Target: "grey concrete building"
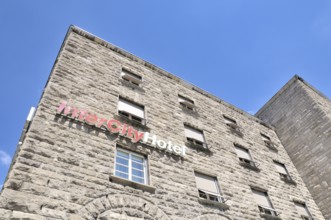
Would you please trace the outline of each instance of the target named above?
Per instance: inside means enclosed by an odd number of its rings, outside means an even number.
[[[298,76],[294,76],[256,115],[263,120],[275,126],[278,135],[280,139],[305,183],[323,214],[326,219],[331,219],[331,103],[329,99]]]
[[[187,219],[204,220],[254,220],[265,219],[280,220],[325,219],[317,206],[273,128],[257,118],[171,74],[107,42],[76,27],[70,27],[54,65],[35,113],[27,122],[15,156],[0,196],[0,219],[68,219],[72,220],[95,219],[128,219],[183,220]]]

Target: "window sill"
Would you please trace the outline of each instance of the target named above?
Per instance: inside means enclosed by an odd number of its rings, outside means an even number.
[[[261,217],[267,220],[280,220],[282,219],[278,216],[271,215],[267,214],[260,214]]]
[[[287,177],[282,177],[281,175],[280,179],[286,183],[289,184],[297,186],[295,185],[297,185],[295,181],[289,176]]]
[[[200,198],[198,199],[199,203],[207,205],[211,205],[212,206],[217,207],[223,210],[227,210],[231,207],[230,206],[222,202],[218,202],[205,199],[202,199]]]
[[[203,143],[203,145],[196,144],[192,142],[188,141],[186,141],[185,145],[192,148],[203,151],[210,152],[210,149],[209,149],[207,144],[205,143]]]
[[[193,109],[190,109],[182,105],[180,105],[180,107],[182,110],[184,112],[188,114],[194,115],[198,115],[196,108],[195,106]]]
[[[114,115],[114,119],[122,120],[129,124],[133,125],[133,126],[141,128],[147,130],[148,128],[146,124],[146,120],[144,124],[137,121],[135,121],[125,116],[118,114],[116,115]]]
[[[265,143],[266,147],[273,151],[278,152],[278,150],[276,146],[276,144],[275,144],[271,141],[265,141]]]
[[[152,186],[139,183],[135,182],[125,179],[112,175],[111,174],[109,180],[114,183],[117,183],[122,185],[131,187],[133,188],[142,190],[147,192],[154,193],[155,193],[156,188]]]
[[[229,127],[230,132],[240,137],[243,137],[243,134],[239,128],[234,128],[228,125]]]
[[[240,161],[239,160],[239,164],[244,167],[255,171],[258,172],[260,172],[260,169],[256,166],[254,162],[248,163]]]

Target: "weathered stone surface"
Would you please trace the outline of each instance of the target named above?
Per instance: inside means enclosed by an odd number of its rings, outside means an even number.
[[[331,140],[331,101],[296,75],[257,113],[258,117],[270,123],[276,127],[279,136],[293,162],[311,193],[317,204],[320,208],[326,219],[331,219]]]
[[[261,218],[250,187],[257,186],[267,190],[275,209],[282,213],[282,219],[300,220],[290,197],[300,198],[305,201],[315,219],[324,219],[273,129],[258,119],[154,66],[136,57],[76,28],[71,28],[60,52],[24,142],[18,152],[18,156],[0,197],[0,210],[5,210],[6,215],[13,211],[48,219],[137,219],[175,220],[192,219],[220,219],[257,220]],[[84,109],[101,117],[109,119],[116,115],[119,96],[124,97],[145,106],[146,118],[148,122],[146,129],[162,138],[184,146],[186,142],[184,130],[184,122],[203,130],[210,152],[188,148],[186,157],[182,158],[140,143],[133,144],[128,140],[55,114],[60,101],[64,100],[80,109]],[[155,187],[155,192],[144,191],[138,187],[126,186],[109,181],[109,177],[114,174],[114,155],[117,142],[124,143],[127,149],[148,156],[150,185]],[[200,203],[194,175],[194,170],[216,176],[222,193],[229,200],[225,203],[231,207],[226,212],[215,206]],[[249,149],[260,172],[241,166],[234,148],[234,142]],[[122,67],[128,68],[143,77],[143,83],[136,89],[122,83],[120,76]],[[284,183],[275,169],[273,159],[285,163],[290,174],[297,184],[296,186]],[[191,113],[183,109],[178,102],[178,94],[192,98],[196,106],[196,113]],[[242,131],[242,136],[235,135],[224,122],[223,113],[236,120]],[[278,152],[272,151],[266,146],[260,134],[261,132],[269,136],[277,145]]]

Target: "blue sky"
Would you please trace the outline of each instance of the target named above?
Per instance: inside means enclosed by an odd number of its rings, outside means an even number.
[[[122,48],[182,78],[248,112],[254,113],[280,89],[294,74],[297,74],[331,98],[331,0],[277,0],[272,1],[258,0],[210,0],[206,1],[190,0],[170,0],[166,1],[144,0],[135,1],[123,0],[118,1],[110,0],[65,0],[49,1],[39,0],[21,1],[15,0],[0,2],[0,80],[1,121],[0,132],[0,186],[3,182],[30,107],[37,105],[41,94],[69,25],[73,24]]]

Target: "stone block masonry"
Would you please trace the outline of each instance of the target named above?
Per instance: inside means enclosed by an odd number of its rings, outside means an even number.
[[[183,220],[187,219],[204,220],[250,220],[269,219],[298,220],[302,219],[293,201],[303,201],[314,219],[323,220],[323,216],[314,201],[273,128],[262,121],[145,61],[76,27],[70,27],[51,73],[33,120],[22,144],[18,150],[0,196],[0,219],[68,219],[72,220],[93,219],[128,219]],[[161,149],[139,142],[133,143],[130,138],[114,134],[56,113],[58,107],[63,99],[70,105],[106,119],[113,118],[131,124],[134,129],[156,135],[161,140],[168,140],[186,148],[185,156],[173,154]],[[147,183],[140,183],[121,178],[115,173],[117,149],[119,145],[126,152],[132,152],[136,155],[143,155],[147,163]],[[129,120],[119,113],[118,107],[120,98],[136,104],[142,110],[147,123],[143,125]],[[223,198],[216,201],[208,192],[198,191],[196,177],[196,172],[213,179],[220,192],[215,195]],[[277,215],[262,214],[252,192],[252,188],[266,191]],[[284,164],[296,185],[284,182],[275,168],[274,161],[278,161]],[[249,150],[252,162],[244,167],[245,161],[240,161],[234,144],[239,145]],[[139,85],[121,79],[122,68],[138,75],[143,79]],[[194,102],[194,110],[185,108],[178,101],[179,96],[188,98]],[[269,149],[262,138],[261,133],[269,137],[277,147],[277,151]],[[188,139],[187,135],[203,136],[203,145],[196,139]],[[223,115],[234,120],[237,124],[228,126]],[[209,195],[214,201],[202,197]]]
[[[297,169],[316,202],[324,215],[325,219],[331,219],[331,125],[331,104],[330,100],[299,77],[295,75],[257,114],[258,117],[276,127],[279,137]]]

